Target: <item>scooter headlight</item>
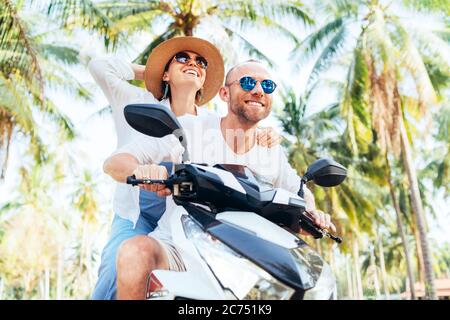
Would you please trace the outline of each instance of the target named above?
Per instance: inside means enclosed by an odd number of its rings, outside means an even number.
[[[326,262],[322,260],[321,270],[320,274],[313,287],[305,292],[304,297],[305,300],[328,300],[336,298],[336,281],[333,273],[330,266]]]
[[[181,219],[185,234],[193,243],[201,256],[208,265],[224,289],[228,289],[239,299],[285,300],[290,298],[293,294],[294,290],[277,280],[264,270],[236,252],[203,230],[193,219],[184,214]]]

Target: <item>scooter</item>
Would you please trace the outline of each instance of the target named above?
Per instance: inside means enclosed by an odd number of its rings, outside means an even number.
[[[152,137],[161,137],[174,133],[185,149],[181,163],[175,165],[174,173],[165,180],[127,178],[127,183],[133,185],[159,183],[171,189],[176,207],[171,215],[172,240],[178,247],[186,267],[186,272],[155,270],[151,273],[147,289],[147,299],[278,299],[336,299],[336,281],[329,265],[296,234],[303,228],[317,239],[325,236],[339,243],[343,240],[315,225],[313,221],[305,212],[306,203],[303,198],[303,187],[309,180],[320,186],[329,187],[339,185],[346,178],[346,168],[331,159],[319,159],[310,166],[301,181],[297,195],[282,189],[274,188],[245,166],[226,164],[209,165],[190,163],[186,137],[177,119],[167,107],[157,105],[141,104],[125,106],[124,113],[127,121],[135,130]]]

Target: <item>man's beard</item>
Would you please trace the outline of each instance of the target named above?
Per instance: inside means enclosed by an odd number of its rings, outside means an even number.
[[[249,108],[244,106],[237,103],[238,104],[232,104],[231,111],[236,115],[237,115],[241,122],[251,124],[256,124],[260,121],[264,119],[269,115],[270,111],[270,109],[266,109],[265,107],[264,112],[254,112],[254,110],[249,110]]]

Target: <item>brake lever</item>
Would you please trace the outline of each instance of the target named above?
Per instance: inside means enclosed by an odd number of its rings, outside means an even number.
[[[302,229],[303,229],[312,235],[315,239],[319,239],[323,237],[324,236],[326,236],[339,244],[342,243],[342,238],[339,237],[332,234],[326,230],[323,229],[319,227],[314,223],[312,219],[303,213],[302,213],[300,218],[300,222],[299,222]]]

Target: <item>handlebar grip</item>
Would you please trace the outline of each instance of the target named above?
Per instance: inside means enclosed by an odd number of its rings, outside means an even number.
[[[330,233],[326,230],[324,230],[314,224],[314,222],[307,216],[303,214],[301,218],[300,219],[300,224],[301,228],[302,228],[309,233],[316,239],[319,239],[324,237],[322,236],[326,236],[328,237],[339,244],[342,243],[342,238],[341,238]]]
[[[310,234],[316,239],[319,239],[323,237],[323,233],[321,229],[314,225],[313,221],[308,217],[306,215],[302,215],[302,216],[300,219],[300,227],[306,231]]]
[[[342,238],[341,238],[337,236],[331,235],[333,234],[328,234],[329,237],[333,240],[339,244],[342,243]]]
[[[128,184],[132,184],[130,185],[135,186],[139,184],[138,182],[140,181],[137,179],[136,179],[135,175],[131,175],[133,176],[128,176],[126,182]]]

